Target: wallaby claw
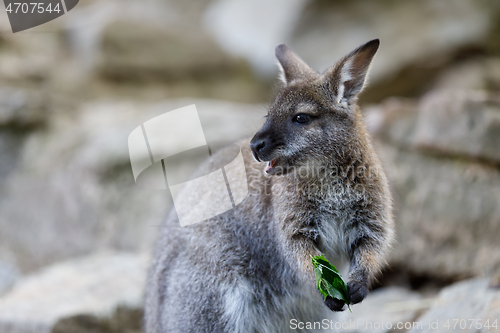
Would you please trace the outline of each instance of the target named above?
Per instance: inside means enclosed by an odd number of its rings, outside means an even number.
[[[347,286],[351,303],[353,304],[360,303],[366,296],[368,292],[368,286],[364,284],[357,282],[349,282]]]
[[[344,301],[334,298],[327,296],[326,300],[324,301],[330,310],[338,312],[339,311],[343,311],[343,308],[345,304]]]

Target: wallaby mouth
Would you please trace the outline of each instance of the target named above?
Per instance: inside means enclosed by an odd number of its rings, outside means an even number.
[[[250,146],[253,156],[257,162],[267,162],[267,165],[265,169],[265,173],[270,174],[274,174],[278,173],[278,165],[281,164],[282,158],[276,157],[276,149],[277,147],[273,141],[267,137],[262,138],[262,136],[257,133],[251,141]],[[276,158],[271,158],[274,156]]]
[[[257,153],[253,152],[253,155],[256,161],[261,162],[267,162],[266,168],[265,169],[265,173],[268,174],[274,174],[278,171],[281,160],[280,158],[276,158],[268,160],[266,159],[268,158],[263,158],[259,157]]]
[[[272,173],[276,164],[277,160],[278,159],[275,159],[268,161],[268,164],[265,170],[266,173],[268,174]]]

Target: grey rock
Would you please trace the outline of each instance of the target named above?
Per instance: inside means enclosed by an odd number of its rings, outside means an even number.
[[[399,322],[403,323],[411,321],[417,314],[421,310],[422,306],[426,306],[426,302],[421,300],[421,295],[415,292],[399,287],[386,287],[371,292],[361,304],[352,306],[352,314],[347,310],[343,312],[339,315],[339,325],[341,332],[350,333],[379,333],[392,332]]]
[[[439,91],[426,95],[420,103],[418,118],[414,135],[414,145],[419,148],[432,150],[448,154],[480,159],[496,164],[500,164],[500,95],[489,95],[485,92],[475,91],[451,90],[453,91]]]
[[[131,311],[139,311],[142,307],[142,296],[146,273],[149,260],[147,255],[142,255],[122,253],[101,253],[90,256],[56,264],[20,280],[9,293],[0,298],[0,331],[6,333],[19,333],[36,331],[40,333],[51,332],[54,327],[70,326],[71,318],[75,321],[77,317],[93,318],[102,324],[112,325],[110,320],[127,309]],[[79,327],[76,323],[71,327]]]
[[[36,33],[34,34],[27,34],[20,38],[16,35],[10,35],[6,34],[2,37],[3,43],[2,52],[0,52],[0,75],[3,77],[2,84],[7,84],[15,82],[32,83],[39,83],[50,78],[53,72],[58,70],[61,60],[62,44],[56,33]],[[10,27],[2,27],[2,31],[9,31]],[[0,24],[8,23],[8,19],[4,19]],[[14,85],[19,87],[19,83]]]
[[[379,150],[394,192],[397,227],[397,242],[391,254],[391,263],[414,274],[452,279],[488,274],[500,271],[500,252],[496,238],[500,231],[500,210],[498,204],[500,200],[500,171],[497,166],[500,141],[500,103],[494,95],[479,91],[456,90],[448,91],[439,90],[426,95],[418,101],[398,98],[389,99],[379,105],[367,109],[366,118],[369,130],[377,138]]]
[[[47,108],[47,104],[39,94],[21,89],[18,89],[6,87],[0,87],[0,128],[11,127],[13,126],[19,128],[29,128],[42,125],[48,116]]]
[[[200,33],[195,35],[187,33],[183,35],[169,31],[157,26],[118,21],[107,26],[103,32],[100,70],[104,75],[119,79],[134,77],[138,78],[146,76],[163,77],[170,80],[181,79],[187,76],[193,76],[216,75],[226,71],[232,66],[238,66],[234,59],[228,56],[205,34]]]
[[[408,65],[428,58],[430,53],[436,59],[449,54],[466,45],[475,44],[490,33],[493,28],[500,6],[487,1],[451,3],[446,1],[387,1],[381,2],[359,1],[305,1],[301,0],[287,1],[233,1],[221,0],[209,5],[207,12],[207,27],[214,35],[219,44],[233,54],[247,59],[262,73],[268,75],[273,72],[274,54],[264,51],[280,43],[286,42],[314,68],[322,72],[351,50],[372,38],[380,38],[382,43],[371,72],[373,82],[391,76]],[[260,24],[256,25],[254,17],[258,15]],[[259,15],[262,11],[269,15]],[[426,27],[417,30],[413,27]]]
[[[445,1],[386,1],[382,2],[354,1],[331,2],[318,0],[310,1],[297,24],[290,44],[311,64],[319,70],[324,70],[348,51],[373,38],[380,38],[381,44],[371,72],[371,77],[374,82],[393,75],[406,66],[428,59],[430,54],[435,62],[465,45],[477,44],[480,39],[490,33],[496,21],[496,16],[500,8],[497,4],[493,5],[490,1],[452,3]],[[415,30],[414,27],[427,27]]]
[[[1,296],[9,291],[20,277],[21,276],[19,270],[15,267],[5,262],[0,261],[0,296]]]
[[[205,135],[214,152],[221,147],[244,137],[250,136],[259,128],[266,110],[259,105],[234,103],[210,100],[181,99],[154,103],[106,101],[86,103],[72,112],[63,112],[52,118],[46,129],[28,134],[25,144],[18,147],[16,168],[10,168],[1,186],[0,211],[0,258],[14,263],[24,272],[29,272],[51,263],[73,257],[88,254],[98,249],[109,248],[134,251],[150,250],[159,226],[172,203],[169,191],[153,190],[137,186],[134,181],[128,153],[128,136],[135,127],[156,116],[191,104],[197,105]]]
[[[265,77],[273,77],[277,70],[273,49],[279,44],[289,41],[306,4],[308,0],[278,0],[274,1],[258,0],[251,1],[239,0],[219,0],[211,2],[206,11],[204,17],[204,23],[206,30],[210,31],[219,45],[230,54],[246,59],[258,73]],[[259,17],[256,25],[255,17]],[[330,33],[335,30],[329,30]]]
[[[493,164],[500,164],[500,105],[500,95],[493,92],[453,89],[451,90],[436,90],[427,94],[417,101],[411,99],[397,98],[389,98],[380,104],[367,109],[366,118],[368,128],[372,134],[394,146],[421,151],[425,153],[431,153],[473,160],[478,160]]]
[[[478,279],[468,280],[454,284],[442,290],[436,299],[433,306],[416,321],[422,326],[413,328],[409,333],[424,332],[489,332],[497,330],[490,327],[496,322],[497,328],[500,323],[498,323],[500,311],[500,289],[489,288],[489,279]],[[490,328],[485,327],[486,321],[488,321]]]
[[[155,84],[161,83],[165,85],[163,94],[169,97],[188,96],[203,97],[243,101],[251,101],[260,100],[267,97],[267,92],[263,89],[266,85],[258,78],[254,74],[248,64],[244,59],[232,56],[222,50],[207,32],[193,27],[182,29],[178,27],[170,29],[160,24],[154,24],[146,19],[147,23],[128,20],[114,21],[105,26],[102,32],[100,46],[98,52],[97,72],[100,78],[104,78],[107,83],[114,82],[131,83],[135,85],[139,82],[150,82],[154,89]]]
[[[367,108],[365,112],[365,122],[370,133],[380,139],[390,143],[395,146],[409,148],[413,146],[414,139],[413,139],[419,111],[417,102],[413,99],[397,98],[388,98],[381,103]]]
[[[142,324],[143,310],[138,308],[123,307],[119,307],[109,318],[103,318],[92,315],[77,315],[59,320],[53,327],[51,333],[142,333]]]
[[[469,90],[500,91],[500,59],[496,58],[479,58],[477,59],[470,60],[451,66],[442,73],[437,79],[433,89],[452,89]]]
[[[500,271],[500,249],[498,245],[498,234],[500,234],[500,190],[500,171],[494,167],[465,160],[428,155],[395,147],[387,144],[379,144],[379,152],[395,195],[397,241],[391,255],[391,263],[417,274],[445,278],[465,277],[491,273]]]

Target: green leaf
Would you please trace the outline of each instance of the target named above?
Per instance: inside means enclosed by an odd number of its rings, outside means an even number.
[[[323,254],[320,256],[311,257],[312,263],[314,268],[314,272],[316,280],[317,288],[324,297],[325,299],[329,296],[345,302],[351,312],[352,312],[349,306],[351,303],[349,297],[348,289],[346,284],[338,270],[331,264],[328,261]]]

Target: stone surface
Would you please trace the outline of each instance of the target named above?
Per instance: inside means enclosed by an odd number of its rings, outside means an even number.
[[[124,307],[119,307],[109,318],[102,318],[91,315],[79,315],[59,320],[53,327],[51,333],[141,333],[142,329],[143,309]]]
[[[1,296],[8,292],[19,278],[21,277],[20,273],[17,268],[7,263],[0,261],[0,296]]]
[[[333,2],[317,0],[310,2],[297,25],[290,43],[301,55],[319,70],[323,70],[332,65],[332,61],[342,57],[344,53],[373,38],[381,38],[381,47],[377,54],[371,72],[371,78],[375,81],[395,74],[404,67],[431,56],[434,63],[441,61],[443,56],[451,53],[465,45],[475,44],[492,30],[496,22],[496,14],[500,8],[489,1],[451,3],[447,1],[386,1],[382,2],[356,1]]]
[[[421,295],[403,288],[397,287],[387,287],[372,291],[361,304],[352,306],[352,314],[347,310],[343,312],[339,315],[339,321],[342,328],[340,331],[347,333],[380,333],[391,332],[392,328],[396,327],[398,322],[405,322],[413,320],[421,308],[427,304],[425,300],[421,300]]]
[[[176,30],[167,30],[163,25],[145,24],[144,22],[116,21],[105,27],[102,33],[102,39],[97,68],[98,74],[106,79],[118,82],[130,82],[134,84],[141,82],[159,82],[166,85],[165,90],[169,97],[184,95],[218,98],[243,101],[256,100],[265,96],[262,81],[256,78],[246,61],[229,55],[221,49],[211,36],[204,31],[199,31],[195,29]]]
[[[413,137],[419,112],[418,105],[416,101],[412,99],[396,98],[388,98],[381,103],[365,109],[365,123],[370,133],[378,138],[396,146],[410,148],[413,144]]]
[[[420,109],[414,135],[414,145],[421,149],[427,149],[446,154],[481,159],[496,164],[500,164],[500,95],[489,95],[483,92],[465,91],[456,90],[452,91],[437,91],[426,96],[420,103]]]
[[[369,130],[380,139],[387,141],[396,146],[419,150],[425,152],[450,156],[473,160],[478,160],[493,164],[500,164],[500,105],[500,94],[495,92],[477,91],[458,89],[437,90],[425,95],[417,102],[411,99],[391,98],[378,105],[367,109],[366,120]]]
[[[118,21],[107,26],[103,32],[101,63],[101,71],[104,75],[111,76],[118,80],[130,77],[139,78],[143,76],[165,77],[168,81],[192,76],[197,77],[209,76],[214,77],[228,71],[237,66],[235,59],[223,53],[216,44],[207,35],[197,34],[193,36],[187,33],[183,35],[170,32],[158,27],[136,23]],[[142,47],[137,47],[138,43]]]
[[[250,62],[258,73],[265,77],[273,77],[277,70],[273,51],[278,44],[289,41],[306,4],[308,0],[278,0],[274,1],[258,0],[251,1],[239,0],[218,0],[211,3],[205,12],[204,21],[205,28],[210,31],[220,46],[230,54],[246,59]],[[258,24],[256,24],[256,17],[258,17]]]
[[[500,249],[498,245],[498,235],[500,231],[500,173],[497,168],[464,160],[428,155],[400,149],[386,144],[379,144],[379,151],[394,193],[397,241],[391,255],[391,263],[416,273],[444,278],[464,277],[490,273],[500,270]]]
[[[500,91],[500,59],[492,57],[486,57],[477,59],[465,61],[451,66],[442,73],[437,79],[433,89],[450,89],[496,91]]]
[[[14,127],[23,129],[30,128],[42,125],[46,121],[48,111],[47,108],[47,103],[39,93],[29,91],[22,89],[17,89],[6,87],[0,87],[0,127]]]
[[[214,152],[221,147],[244,137],[250,136],[259,128],[266,110],[259,105],[234,103],[210,100],[181,99],[155,103],[104,101],[87,103],[71,111],[65,110],[52,119],[45,129],[28,133],[16,149],[15,164],[7,166],[0,190],[0,259],[18,265],[23,272],[31,271],[45,265],[77,255],[83,255],[102,248],[112,248],[126,250],[150,250],[159,224],[172,204],[170,192],[140,188],[134,183],[128,152],[128,136],[135,127],[158,115],[191,104],[197,105],[205,135]]]
[[[433,306],[417,320],[421,326],[411,329],[409,333],[426,332],[493,332],[498,330],[500,310],[500,290],[489,287],[490,283],[489,279],[474,279],[457,283],[443,289],[439,294]],[[484,327],[487,320],[491,326],[496,322],[497,328],[491,327],[488,328]]]
[[[393,75],[406,66],[432,55],[438,61],[462,47],[478,43],[494,29],[499,6],[488,1],[452,3],[445,1],[387,1],[381,2],[359,1],[344,1],[336,2],[316,0],[312,1],[279,1],[272,2],[260,1],[247,2],[219,0],[208,6],[206,24],[217,40],[228,52],[247,59],[262,73],[268,75],[273,72],[274,56],[266,50],[286,41],[300,55],[317,70],[323,71],[351,50],[372,38],[380,38],[382,43],[371,72],[374,81]],[[254,24],[256,15],[259,15],[259,25]]]
[[[87,323],[103,322],[120,315],[120,309],[130,309],[131,312],[140,310],[142,306],[142,297],[148,263],[148,256],[144,255],[121,253],[101,253],[90,256],[56,264],[18,281],[9,293],[0,298],[0,331],[6,333],[22,333],[35,331],[39,333],[51,332],[54,327],[59,327],[55,332],[61,332],[60,327],[82,327],[86,325],[71,324],[70,318],[77,322],[74,316],[88,318]],[[79,332],[69,328],[66,332]],[[96,332],[86,330],[82,332]]]
[[[434,1],[338,2],[296,0],[292,1],[190,1],[188,5],[179,0],[149,1],[145,4],[130,0],[88,1],[79,4],[65,16],[30,30],[39,34],[27,33],[15,35],[3,34],[0,56],[0,76],[10,82],[44,83],[49,88],[80,94],[80,90],[92,90],[95,85],[95,74],[121,81],[146,80],[174,80],[178,84],[179,78],[191,77],[191,81],[168,87],[176,97],[190,95],[235,99],[242,101],[258,101],[268,95],[258,86],[275,77],[276,69],[273,49],[278,43],[287,42],[317,70],[324,70],[352,49],[369,39],[379,37],[383,42],[372,69],[373,83],[392,78],[406,68],[412,67],[421,72],[430,67],[439,69],[455,63],[454,56],[464,48],[483,49],[495,57],[498,48],[486,46],[496,42],[497,19],[500,6],[490,1],[463,2],[450,4],[445,0]],[[402,85],[412,81],[418,81],[416,90],[429,85],[429,80],[410,77]],[[9,24],[6,15],[0,19],[0,30],[9,31]],[[253,64],[263,82],[248,68],[247,63]],[[239,90],[246,90],[247,96],[242,95]]]
[[[367,110],[366,119],[368,127],[378,141],[378,148],[394,193],[397,234],[397,242],[391,254],[391,263],[418,275],[439,277],[445,280],[492,273],[500,271],[500,250],[497,245],[497,236],[500,232],[500,212],[498,204],[500,200],[500,174],[497,157],[500,144],[499,130],[500,108],[495,96],[482,92],[455,90],[434,92],[417,101],[393,98]]]

